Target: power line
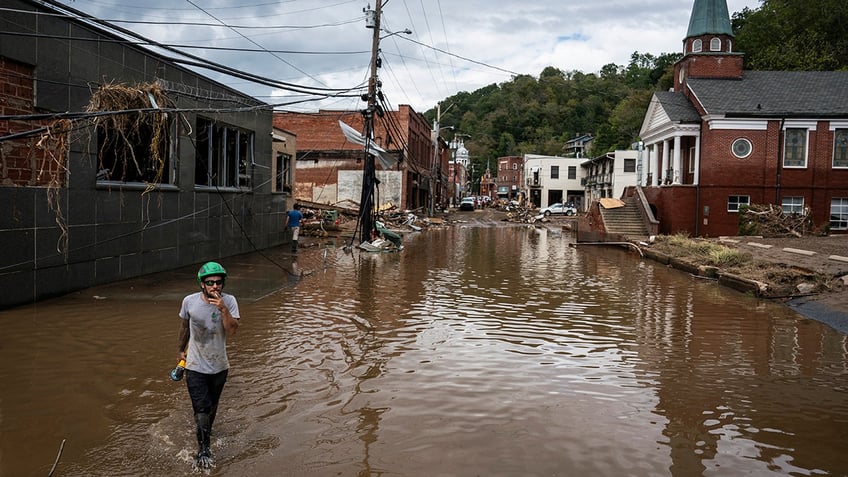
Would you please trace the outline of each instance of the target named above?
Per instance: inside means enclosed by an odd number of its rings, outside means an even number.
[[[195,49],[222,51],[245,52],[270,53],[278,53],[304,55],[358,55],[370,53],[366,50],[350,51],[310,51],[288,50],[271,50],[263,48],[250,48],[220,47],[205,45],[169,44],[167,45],[172,48]],[[64,35],[58,35],[39,33],[32,33],[5,31],[0,31],[0,35],[27,37],[49,39],[56,39],[70,41],[92,42],[103,43],[112,43],[142,46],[161,46],[161,43],[150,41],[132,41],[121,39],[108,39],[84,37],[75,37]]]
[[[237,33],[243,38],[253,44],[267,52],[285,64],[315,81],[320,84],[326,87],[327,85],[313,76],[275,53],[271,53],[261,45],[252,39],[246,36],[236,29],[233,28],[218,18],[196,4],[191,0],[185,0],[190,4],[202,12],[206,14],[231,30]]]
[[[492,65],[449,52],[444,50],[407,37],[401,37],[403,40],[408,41],[444,54],[457,58],[492,69],[504,72],[516,76],[520,76],[521,74],[516,72]]]
[[[285,82],[270,80],[246,73],[205,59],[152,40],[132,31],[109,23],[82,12],[63,5],[54,0],[40,0],[45,3],[55,7],[65,9],[77,16],[79,20],[84,20],[117,32],[135,39],[148,42],[152,45],[193,60],[195,63],[185,60],[179,60],[161,55],[164,59],[176,63],[181,63],[208,68],[218,72],[243,79],[255,79],[261,84],[274,87],[278,85],[286,85],[280,89],[294,88],[295,92],[328,91],[336,91],[341,92],[350,91],[357,88],[344,89],[308,87]]]
[[[102,18],[101,20],[111,23],[150,25],[181,26],[192,26],[217,27],[250,30],[304,30],[340,26],[358,22],[362,20],[361,16],[355,18],[332,23],[328,23],[311,25],[234,25],[228,24],[170,20],[166,21],[138,20],[114,19]],[[77,17],[61,13],[39,12],[7,8],[0,8],[0,12],[21,13],[48,17],[67,18],[73,19]],[[149,11],[149,7],[144,7],[145,11]],[[213,10],[208,7],[207,10]]]

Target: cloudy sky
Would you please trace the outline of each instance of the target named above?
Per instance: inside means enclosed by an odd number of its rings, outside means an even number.
[[[385,97],[391,105],[409,104],[420,113],[434,107],[439,101],[460,91],[470,92],[486,85],[508,81],[516,74],[538,75],[548,65],[567,71],[598,72],[605,64],[627,65],[633,52],[658,54],[680,51],[694,0],[383,0],[380,80]],[[69,7],[186,52],[261,77],[323,91],[363,87],[369,75],[373,30],[366,28],[364,8],[376,6],[372,0],[58,0]],[[357,97],[331,97],[319,101],[317,96],[305,95],[203,70],[204,74],[283,109],[302,111],[326,109],[361,109],[364,103]],[[759,7],[759,0],[726,0],[730,13]],[[409,28],[411,34],[398,33]]]

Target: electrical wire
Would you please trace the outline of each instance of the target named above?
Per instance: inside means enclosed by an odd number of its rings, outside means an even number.
[[[190,59],[188,60],[176,59],[163,56],[163,59],[176,63],[189,64],[196,66],[202,65],[208,69],[244,79],[253,78],[268,83],[273,83],[285,85],[285,89],[289,88],[319,91],[350,91],[356,88],[324,88],[310,87],[266,79],[237,70],[182,51],[145,37],[132,31],[109,23],[82,12],[63,5],[54,0],[40,0],[45,3],[71,12],[81,20],[87,21],[138,40],[149,42],[154,46]]]
[[[181,21],[176,21],[172,20],[164,21],[135,20],[102,18],[103,21],[113,23],[151,25],[178,26],[191,26],[216,27],[249,30],[305,30],[339,26],[345,25],[362,21],[363,17],[361,15],[355,18],[332,23],[328,23],[311,25],[236,25],[216,23]],[[32,14],[40,16],[73,19],[77,18],[70,15],[60,13],[38,12],[8,8],[0,8],[0,12]],[[149,11],[149,7],[144,7],[145,11]],[[216,10],[213,8],[205,8],[208,10]]]
[[[248,48],[226,47],[219,47],[207,45],[200,45],[178,44],[171,43],[167,45],[172,48],[193,49],[198,49],[216,51],[267,53],[280,53],[298,55],[339,55],[337,56],[370,54],[369,50],[337,51],[314,51],[292,50],[271,50],[263,48]],[[143,46],[161,46],[157,42],[147,41],[131,41],[120,39],[109,39],[85,37],[74,37],[66,35],[58,35],[39,33],[30,33],[7,31],[0,31],[0,35],[37,38],[44,39],[54,39],[70,41],[105,43],[113,43],[126,45]]]
[[[271,54],[275,58],[292,68],[310,78],[316,82],[326,87],[327,85],[313,76],[275,53],[271,53],[261,45],[245,35],[238,30],[233,28],[195,3],[191,0],[185,0],[185,1],[233,31],[252,44]]]

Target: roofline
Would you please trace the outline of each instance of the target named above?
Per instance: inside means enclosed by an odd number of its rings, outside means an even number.
[[[172,58],[140,45],[129,42],[126,38],[120,36],[113,32],[118,32],[149,43],[182,56],[201,61],[209,61],[200,57],[195,56],[164,45],[159,46],[158,42],[132,31],[99,19],[95,17],[54,0],[25,0],[37,9],[43,9],[57,13],[68,12],[79,18],[70,16],[64,20],[92,30],[96,33],[120,41],[123,46],[135,49],[145,54],[162,61],[173,67],[201,78],[223,89],[241,97],[250,99],[260,105],[270,106],[270,104],[244,92],[226,85],[210,77],[180,64]]]
[[[848,115],[848,111],[841,113],[826,113],[794,112],[779,112],[761,113],[739,112],[726,112],[724,115],[725,118],[745,118],[768,119],[796,119],[800,118],[807,119],[813,118],[818,119],[844,118]]]

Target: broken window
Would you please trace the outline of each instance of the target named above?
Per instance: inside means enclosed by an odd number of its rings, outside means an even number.
[[[291,193],[292,191],[293,174],[292,167],[292,156],[289,154],[281,152],[277,152],[274,167],[275,165],[275,180],[274,191]]]
[[[168,99],[160,88],[155,84],[128,86],[120,84],[106,84],[92,94],[87,110],[99,113],[93,122],[97,141],[97,166],[96,181],[103,182],[169,184],[174,182],[173,166],[176,162],[176,123],[172,115],[154,110],[168,105]]]
[[[195,184],[202,186],[248,189],[252,188],[252,177],[254,161],[254,132],[222,124],[203,118],[197,118],[197,134],[195,168]]]

